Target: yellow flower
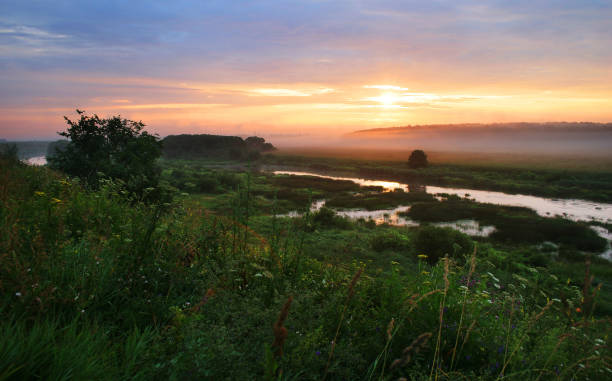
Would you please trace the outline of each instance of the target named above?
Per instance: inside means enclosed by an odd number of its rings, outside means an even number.
[[[56,203],[60,203],[62,202],[61,200],[56,198],[52,198],[52,202]]]
[[[426,259],[428,256],[424,254],[420,254],[416,257],[423,259]]]
[[[45,194],[45,192],[39,191],[35,191],[35,194],[38,196],[44,196]]]
[[[428,275],[431,273],[427,271],[422,271],[422,274],[424,275]]]

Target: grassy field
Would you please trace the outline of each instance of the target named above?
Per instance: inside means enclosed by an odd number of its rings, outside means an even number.
[[[428,159],[431,163],[437,165],[446,164],[470,166],[531,169],[576,170],[591,172],[609,172],[612,165],[612,158],[608,156],[595,155],[535,154],[522,154],[461,152],[427,151]],[[297,147],[295,148],[281,148],[275,154],[286,156],[302,156],[316,158],[356,159],[371,161],[394,162],[407,162],[412,150],[361,148],[353,148]]]
[[[42,167],[31,167],[0,158],[0,380],[55,379],[133,379],[396,380],[401,377],[412,380],[485,380],[604,379],[611,375],[610,326],[612,266],[569,240],[550,245],[516,239],[472,238],[451,229],[426,225],[409,228],[346,220],[327,208],[309,214],[310,200],[337,198],[342,205],[390,204],[396,200],[376,199],[376,189],[360,188],[351,183],[306,177],[276,176],[260,172],[207,167],[204,162],[170,161],[163,163],[164,186],[176,189],[172,204],[146,205],[125,195],[120,184],[108,180],[98,191],[85,190],[79,182]],[[471,203],[462,209],[495,220],[531,214],[525,211],[485,210]],[[397,195],[404,202],[440,207],[444,202]],[[302,218],[273,217],[291,210],[303,210]],[[370,193],[374,202],[361,198]]]

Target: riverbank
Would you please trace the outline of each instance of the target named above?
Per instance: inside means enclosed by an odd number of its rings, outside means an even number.
[[[508,163],[501,165],[491,165],[487,161],[467,160],[459,161],[457,165],[449,162],[434,162],[427,168],[417,170],[408,168],[406,161],[373,160],[359,159],[357,153],[353,158],[339,157],[321,157],[293,155],[289,150],[263,156],[262,163],[276,169],[325,172],[338,176],[345,176],[394,181],[416,185],[423,184],[456,188],[467,188],[538,196],[550,198],[570,198],[612,203],[612,173],[609,166],[593,166],[597,169],[587,170],[582,167],[572,167],[568,169],[551,165],[533,166],[515,165]]]

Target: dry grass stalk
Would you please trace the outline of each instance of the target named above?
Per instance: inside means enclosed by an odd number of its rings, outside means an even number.
[[[477,245],[475,243],[473,254],[470,261],[470,269],[467,277],[466,286],[463,297],[462,309],[459,323],[456,336],[455,344],[452,351],[451,365],[450,368],[452,371],[457,352],[458,343],[461,332],[465,311],[467,300],[467,295],[471,279],[472,276],[475,270],[476,262]]]
[[[191,309],[192,312],[198,312],[201,308],[203,306],[216,294],[215,290],[213,288],[209,288],[200,302]]]
[[[443,276],[445,285],[444,291],[445,293],[445,295],[448,290],[449,286],[448,273],[449,275],[449,260],[448,256],[445,256],[444,261],[444,272]]]
[[[389,323],[387,329],[387,337],[388,341],[390,341],[392,337],[393,329],[395,324],[395,320],[396,319],[392,318]]]
[[[292,296],[289,296],[282,309],[277,320],[273,326],[274,336],[274,340],[271,347],[275,348],[275,354],[277,357],[281,357],[283,353],[283,346],[286,339],[288,335],[288,330],[284,327],[284,323],[288,315],[289,311],[293,298]]]
[[[363,268],[360,268],[356,273],[353,278],[350,284],[349,283],[348,299],[352,298],[352,297],[354,294],[355,286],[361,275],[363,271]]]
[[[449,275],[449,259],[447,254],[443,259],[444,261],[444,272],[443,276],[445,285],[442,301],[440,302],[439,311],[439,326],[438,333],[436,341],[436,346],[434,356],[430,373],[430,378],[432,377],[434,369],[436,369],[436,365],[440,352],[441,334],[443,323],[445,302],[449,286],[448,273]],[[436,378],[437,380],[438,373],[436,373]]]
[[[424,294],[417,299],[418,294],[413,295],[412,297],[407,300],[407,301],[411,306],[409,312],[416,308],[419,302],[425,298],[437,293],[443,292],[443,290],[439,289],[435,289]]]
[[[412,343],[402,351],[402,357],[399,358],[393,361],[390,367],[390,371],[398,367],[402,367],[408,364],[411,360],[412,356],[418,354],[422,348],[424,348],[431,337],[433,333],[427,332],[422,334],[412,341]]]
[[[558,341],[548,357],[543,367],[542,366],[543,369],[538,376],[536,380],[537,381],[541,378],[544,371],[548,365],[551,359],[554,354],[558,349],[562,343],[564,341],[568,338],[574,336],[568,333],[560,336]]]
[[[475,319],[469,326],[463,341],[462,345],[462,349],[463,347],[469,339],[471,333],[473,329],[474,329],[477,322]]]
[[[590,274],[591,261],[590,254],[585,261],[585,276],[583,288],[582,293],[583,296],[582,301],[582,307],[583,317],[585,322],[589,316],[591,316],[595,306],[595,297],[601,288],[601,284],[595,289],[591,291],[594,276]]]

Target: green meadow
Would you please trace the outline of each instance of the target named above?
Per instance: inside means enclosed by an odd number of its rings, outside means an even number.
[[[171,202],[149,203],[125,192],[121,181],[104,180],[96,190],[47,167],[30,167],[6,156],[0,161],[0,380],[25,379],[128,379],[401,380],[550,380],[606,379],[612,375],[609,343],[612,311],[612,264],[597,256],[606,243],[583,223],[540,217],[528,209],[494,206],[451,197],[439,200],[426,194],[387,192],[353,183],[302,176],[275,175],[258,170],[259,165],[209,160],[161,160],[161,185],[173,195]],[[410,204],[408,216],[421,226],[397,226],[344,218],[335,211],[350,208],[375,209]],[[469,218],[498,228],[490,237],[473,237],[433,223]],[[333,169],[369,171],[348,160],[309,158],[310,166],[328,165]],[[425,178],[440,176],[446,169],[419,170]],[[312,201],[328,199],[327,207],[310,212]],[[282,158],[285,164],[307,163],[303,157]],[[265,155],[263,164],[280,163],[281,157]],[[490,180],[493,170],[472,174]],[[575,181],[596,180],[588,173]],[[561,189],[555,182],[547,192]],[[300,211],[296,217],[287,217],[290,211]],[[596,186],[584,191],[597,195]],[[501,178],[514,171],[504,169]]]

